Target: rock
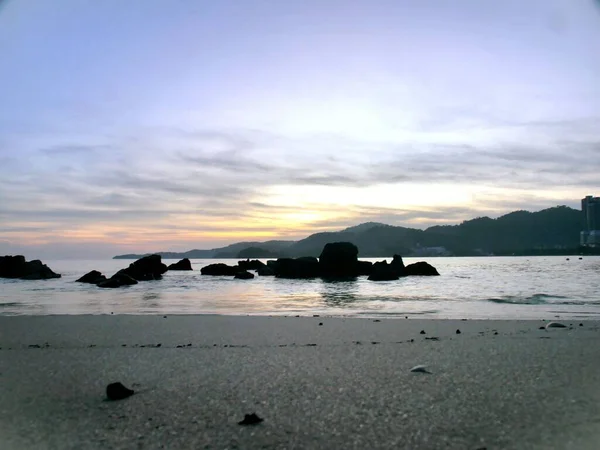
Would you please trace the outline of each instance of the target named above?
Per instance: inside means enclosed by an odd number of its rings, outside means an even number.
[[[235,274],[234,278],[237,279],[252,279],[255,277],[254,274],[251,273],[247,271],[243,271]]]
[[[405,267],[403,274],[407,276],[413,275],[426,276],[438,276],[440,275],[436,269],[432,266],[426,262],[417,262],[409,265]]]
[[[296,259],[288,258],[279,258],[274,268],[276,277],[280,278],[299,279],[317,278],[320,274],[320,267],[317,258],[311,257],[301,257]]]
[[[371,273],[368,278],[368,280],[375,281],[383,281],[398,280],[399,276],[395,269],[385,261],[380,261],[382,262],[377,262],[373,265]]]
[[[118,272],[110,278],[105,281],[100,282],[97,286],[101,288],[116,288],[124,286],[133,285],[139,282],[123,272]]]
[[[456,334],[461,334],[461,333],[460,329],[457,329],[456,332]]]
[[[337,278],[356,277],[358,274],[358,248],[353,244],[349,242],[336,242],[334,243],[327,243],[324,247],[319,258],[319,265],[322,276],[328,278]]]
[[[367,276],[371,274],[373,269],[373,263],[369,261],[358,261],[357,264],[357,275],[367,275]]]
[[[398,275],[402,276],[405,270],[405,266],[401,256],[394,253],[392,261],[390,265],[398,274]]]
[[[238,266],[242,269],[247,271],[248,270],[257,270],[261,268],[266,267],[266,264],[258,260],[252,260],[248,259],[244,261],[238,261]]]
[[[95,270],[93,270],[76,280],[77,282],[93,284],[98,284],[102,282],[107,280],[105,276],[100,272]]]
[[[567,326],[561,323],[557,322],[551,322],[546,325],[546,329],[551,328],[567,328]]]
[[[427,333],[423,330],[421,330],[420,333],[421,334],[423,335]]]
[[[275,275],[275,271],[272,267],[266,266],[263,267],[258,269],[257,270],[257,274],[261,276],[273,276]]]
[[[240,268],[236,266],[230,266],[226,264],[222,263],[214,263],[216,264],[211,264],[202,268],[201,273],[202,275],[221,276],[235,276],[236,273],[240,272]]]
[[[250,414],[245,414],[245,416],[243,420],[237,423],[240,425],[255,425],[260,423],[264,421],[264,420],[254,413]]]
[[[162,278],[162,274],[168,270],[166,265],[162,263],[160,255],[155,254],[153,255],[145,256],[132,263],[125,269],[120,270],[119,272],[125,274],[138,281],[142,281],[157,280]]]
[[[189,271],[193,270],[191,264],[190,260],[188,258],[184,258],[176,263],[170,264],[167,269],[168,270],[185,271]]]
[[[108,399],[113,400],[119,400],[124,399],[133,395],[134,391],[125,387],[124,385],[119,382],[109,384],[106,388],[106,395]]]
[[[425,365],[417,365],[410,369],[410,372],[419,373],[425,373],[429,374],[433,373],[429,371]]]
[[[39,260],[26,261],[24,256],[20,255],[12,256],[7,255],[0,257],[0,278],[13,278],[27,280],[39,280],[56,278],[60,278],[62,276],[54,272],[46,265]]]

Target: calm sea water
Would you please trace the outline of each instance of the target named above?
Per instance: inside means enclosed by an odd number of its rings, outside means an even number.
[[[411,277],[389,282],[370,282],[364,277],[344,282],[327,282],[320,280],[289,280],[258,276],[252,280],[235,280],[231,277],[200,276],[199,268],[211,263],[222,262],[233,264],[234,260],[192,260],[194,272],[167,272],[163,279],[118,289],[102,289],[74,281],[93,268],[109,276],[132,261],[125,260],[71,261],[45,261],[54,271],[62,274],[62,278],[42,281],[0,280],[0,315],[97,314],[161,314],[310,315],[315,314],[345,316],[412,316],[438,318],[470,318],[551,319],[557,316],[564,318],[600,318],[600,257],[585,257],[571,256],[569,261],[564,257],[413,258],[405,258],[406,264],[424,259],[436,267],[442,277]]]

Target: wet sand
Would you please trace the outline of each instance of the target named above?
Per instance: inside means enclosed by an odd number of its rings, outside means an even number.
[[[540,330],[543,321],[471,321],[396,319],[385,320],[314,317],[152,316],[21,316],[0,318],[0,449],[58,448],[273,448],[540,449],[597,449],[600,436],[600,322],[561,322],[573,328]],[[118,401],[105,400],[105,386],[117,380],[137,391],[132,397]],[[252,412],[265,420],[256,426],[241,426],[237,423]],[[411,367],[426,364],[431,373],[412,373]]]

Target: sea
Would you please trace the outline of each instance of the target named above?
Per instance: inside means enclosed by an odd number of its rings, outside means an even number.
[[[232,277],[202,276],[199,270],[206,265],[219,262],[235,264],[235,260],[196,259],[191,261],[194,270],[166,272],[162,280],[143,282],[133,286],[114,289],[102,289],[95,286],[76,282],[77,278],[94,269],[109,276],[133,261],[127,260],[53,260],[43,261],[54,271],[63,275],[60,279],[32,281],[0,279],[0,315],[163,314],[211,314],[230,315],[327,316],[389,318],[398,317],[473,319],[600,319],[600,256],[574,256],[515,257],[453,257],[403,258],[406,265],[423,259],[437,268],[441,277],[407,277],[396,281],[374,282],[363,276],[351,281],[293,280],[257,276],[251,280],[237,280]],[[163,260],[167,265],[175,261]],[[364,260],[378,261],[382,258]]]

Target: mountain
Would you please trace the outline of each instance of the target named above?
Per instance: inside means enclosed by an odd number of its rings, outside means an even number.
[[[211,250],[192,250],[184,253],[158,252],[165,258],[237,258],[240,254],[247,258],[262,251],[265,255],[294,257],[303,256],[318,256],[327,242],[346,241],[354,243],[359,249],[361,257],[387,257],[396,253],[404,256],[419,255],[446,255],[467,256],[474,255],[549,254],[578,249],[582,218],[581,211],[564,206],[558,206],[537,212],[516,211],[497,218],[481,217],[465,221],[458,225],[434,226],[424,230],[368,222],[336,232],[323,232],[314,234],[298,241],[242,242]],[[144,255],[122,255],[114,257],[124,259],[138,258]]]

